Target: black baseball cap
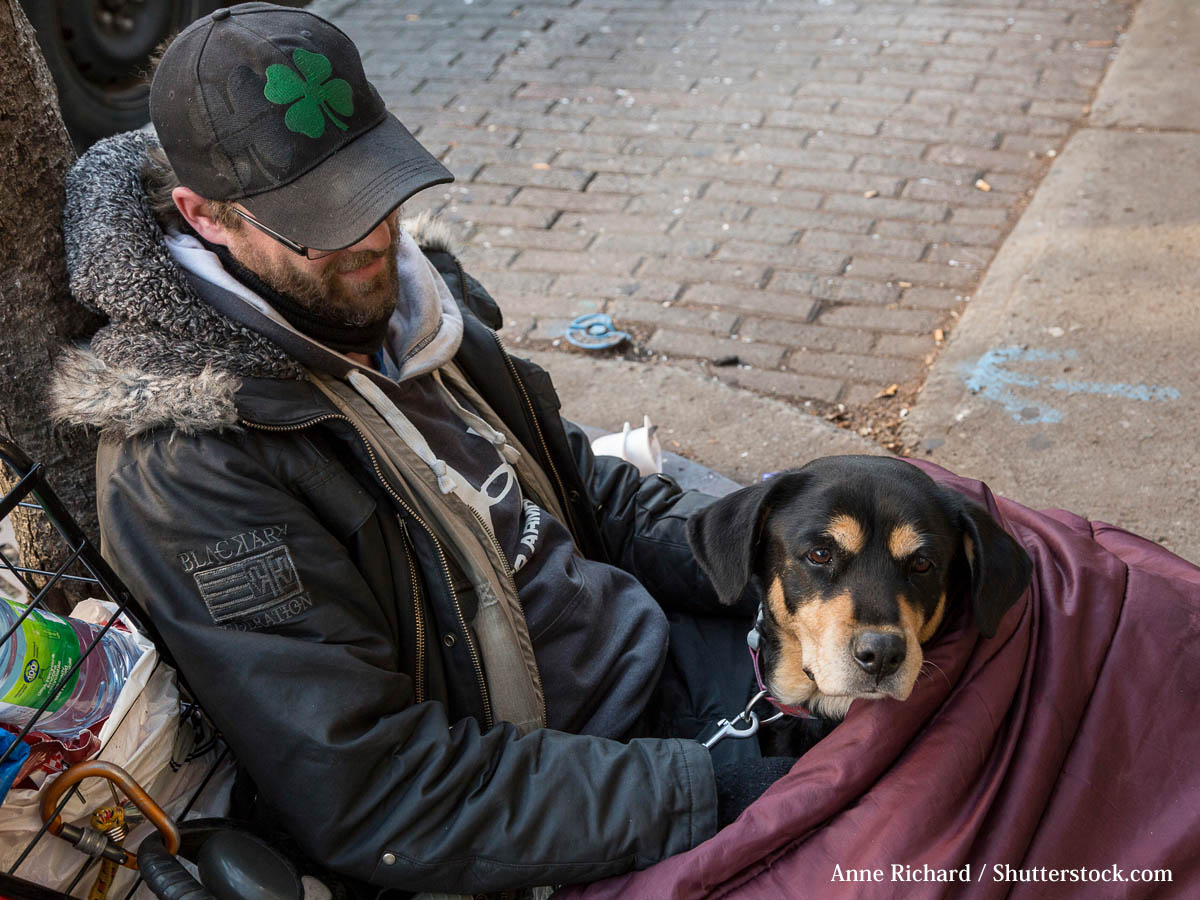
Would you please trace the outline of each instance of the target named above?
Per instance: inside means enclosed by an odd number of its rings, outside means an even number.
[[[392,210],[423,188],[452,181],[454,176],[387,109],[377,90],[367,81],[356,46],[340,29],[311,12],[256,1],[218,10],[188,26],[169,46],[155,72],[150,93],[151,120],[180,182],[210,200],[238,201],[261,223],[301,245],[329,251],[350,246],[374,229]]]

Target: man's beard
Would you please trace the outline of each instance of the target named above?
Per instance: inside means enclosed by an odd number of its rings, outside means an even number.
[[[253,247],[243,246],[235,256],[241,264],[255,273],[273,289],[291,298],[311,312],[323,318],[342,324],[359,327],[390,317],[398,298],[399,285],[397,253],[400,234],[398,222],[390,219],[391,242],[386,251],[359,251],[341,254],[317,275],[313,275],[285,262],[259,253]],[[381,256],[385,257],[382,269],[367,281],[347,281],[339,276],[372,263]]]

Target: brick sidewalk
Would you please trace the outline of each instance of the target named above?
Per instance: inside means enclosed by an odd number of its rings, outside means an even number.
[[[433,207],[462,224],[465,263],[502,303],[509,344],[555,340],[571,317],[601,309],[637,335],[639,348],[687,365],[736,356],[740,364],[711,370],[746,389],[800,401],[863,407],[891,383],[903,385],[892,406],[911,400],[939,344],[1052,158],[1084,115],[1134,0],[926,0],[919,2],[776,0],[701,3],[688,0],[442,0],[431,2],[353,0],[334,16],[363,50],[366,69],[394,112],[456,173],[457,183],[416,197],[407,210]]]

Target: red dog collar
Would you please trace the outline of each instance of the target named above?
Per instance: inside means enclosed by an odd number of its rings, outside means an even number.
[[[762,679],[758,658],[759,650],[755,645],[757,641],[753,643],[748,640],[748,648],[751,657],[757,684],[765,699],[783,713],[790,716],[805,719],[818,718],[804,707],[785,704],[770,695]],[[749,633],[757,638],[758,634],[757,627]]]

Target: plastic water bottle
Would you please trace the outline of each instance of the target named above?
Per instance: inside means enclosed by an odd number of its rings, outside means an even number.
[[[101,630],[101,626],[35,609],[0,646],[0,722],[23,729],[48,697],[54,697],[32,729],[56,737],[71,738],[110,714],[122,687],[141,651],[130,636],[111,627],[76,671],[56,694],[55,689]],[[26,608],[9,599],[0,599],[0,637],[9,630]]]

